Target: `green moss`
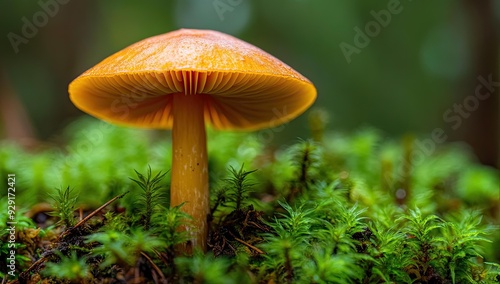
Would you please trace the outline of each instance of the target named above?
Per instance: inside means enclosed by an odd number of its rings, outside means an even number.
[[[85,119],[71,125],[66,132],[66,146],[48,148],[38,152],[28,152],[3,142],[0,148],[0,174],[15,173],[17,182],[16,204],[19,212],[33,211],[32,217],[48,212],[36,210],[42,202],[52,202],[55,218],[40,222],[39,226],[54,225],[37,232],[33,220],[18,213],[19,249],[17,273],[26,272],[36,259],[47,265],[32,268],[24,279],[37,276],[55,281],[107,281],[111,279],[152,281],[156,279],[182,283],[266,283],[270,281],[278,283],[497,283],[500,279],[500,229],[500,195],[498,170],[476,164],[473,157],[460,145],[444,145],[428,155],[416,155],[416,138],[408,136],[401,140],[386,140],[378,130],[363,129],[352,134],[320,133],[324,127],[315,130],[314,140],[299,140],[291,146],[270,151],[258,134],[208,132],[211,196],[209,251],[205,254],[197,252],[192,256],[176,255],[176,246],[186,241],[186,233],[178,228],[189,223],[190,217],[182,212],[182,206],[168,208],[169,173],[171,152],[168,134],[161,132],[135,130],[115,127],[92,119]],[[6,277],[7,233],[3,229],[7,216],[7,198],[1,198],[0,276]],[[76,229],[71,229],[78,220],[79,213],[86,215],[112,198],[130,192],[105,208]],[[5,184],[0,184],[1,191],[6,192]],[[37,236],[29,241],[29,234]]]

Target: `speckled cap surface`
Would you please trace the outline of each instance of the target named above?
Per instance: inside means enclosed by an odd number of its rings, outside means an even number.
[[[316,89],[309,80],[279,60],[258,48],[234,37],[215,31],[182,29],[176,31],[144,39],[110,56],[75,79],[69,86],[70,99],[81,110],[103,120],[116,124],[152,128],[171,128],[173,120],[172,112],[173,104],[172,94],[179,93],[198,96],[204,101],[205,121],[220,129],[257,129],[277,126],[290,120],[304,112],[316,100]]]

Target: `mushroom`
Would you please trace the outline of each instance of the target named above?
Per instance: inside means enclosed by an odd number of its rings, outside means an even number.
[[[182,29],[142,40],[112,55],[79,76],[69,86],[70,99],[79,109],[102,120],[119,125],[149,128],[172,129],[172,145],[173,157],[171,173],[170,206],[183,205],[182,210],[193,217],[192,229],[189,233],[190,242],[184,248],[188,253],[194,248],[206,249],[208,231],[207,218],[209,211],[209,191],[205,123],[210,123],[215,129],[232,130],[253,130],[274,127],[291,120],[302,113],[316,100],[316,89],[309,80],[279,60],[258,48],[234,37],[216,31],[204,30]]]

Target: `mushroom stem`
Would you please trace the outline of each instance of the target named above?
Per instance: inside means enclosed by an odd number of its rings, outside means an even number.
[[[193,217],[192,226],[186,226],[182,229],[188,232],[190,240],[186,245],[179,248],[190,254],[195,247],[206,251],[206,246],[208,233],[207,218],[209,211],[208,165],[207,161],[206,138],[204,119],[204,101],[201,95],[185,94],[173,94],[173,118],[172,141],[173,156],[171,178],[171,195],[170,204],[172,208],[185,202],[181,209]]]

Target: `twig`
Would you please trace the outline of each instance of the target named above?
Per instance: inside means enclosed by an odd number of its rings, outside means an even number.
[[[102,210],[110,204],[118,199],[120,199],[128,193],[128,191],[124,193],[113,198],[92,212],[84,218],[81,220],[74,226],[68,229],[59,236],[58,240],[65,237],[66,236],[74,230],[82,225]]]
[[[252,221],[249,221],[248,224],[251,225],[252,225],[257,228],[265,232],[269,231],[268,229]]]
[[[236,255],[237,251],[233,246],[232,246],[230,242],[227,242],[226,242],[226,238],[224,238],[225,242],[224,240],[224,247],[226,243],[227,243],[227,245],[228,245],[231,250],[232,248],[232,250]]]
[[[160,268],[159,268],[147,254],[143,252],[139,253],[144,257],[145,257],[147,261],[151,264],[153,268],[161,278],[164,282],[166,279]]]
[[[126,195],[129,192],[126,192],[113,198],[97,209],[95,210],[86,217],[80,221],[73,227],[70,228],[65,231],[59,236],[55,242],[56,243],[57,243],[63,238],[73,231],[75,229],[83,224],[107,206],[118,199],[119,199]],[[46,261],[47,261],[48,257],[43,257],[39,259],[34,263],[26,270],[19,275],[19,279],[26,279],[29,273],[33,270],[38,266],[42,264]]]
[[[46,257],[42,257],[35,262],[26,270],[19,275],[19,279],[22,280],[22,279],[26,280],[28,279],[26,279],[28,275],[31,271],[39,266],[45,262],[48,258]]]
[[[235,236],[235,240],[245,245],[261,254],[264,254],[264,252],[256,247],[236,237]]]

